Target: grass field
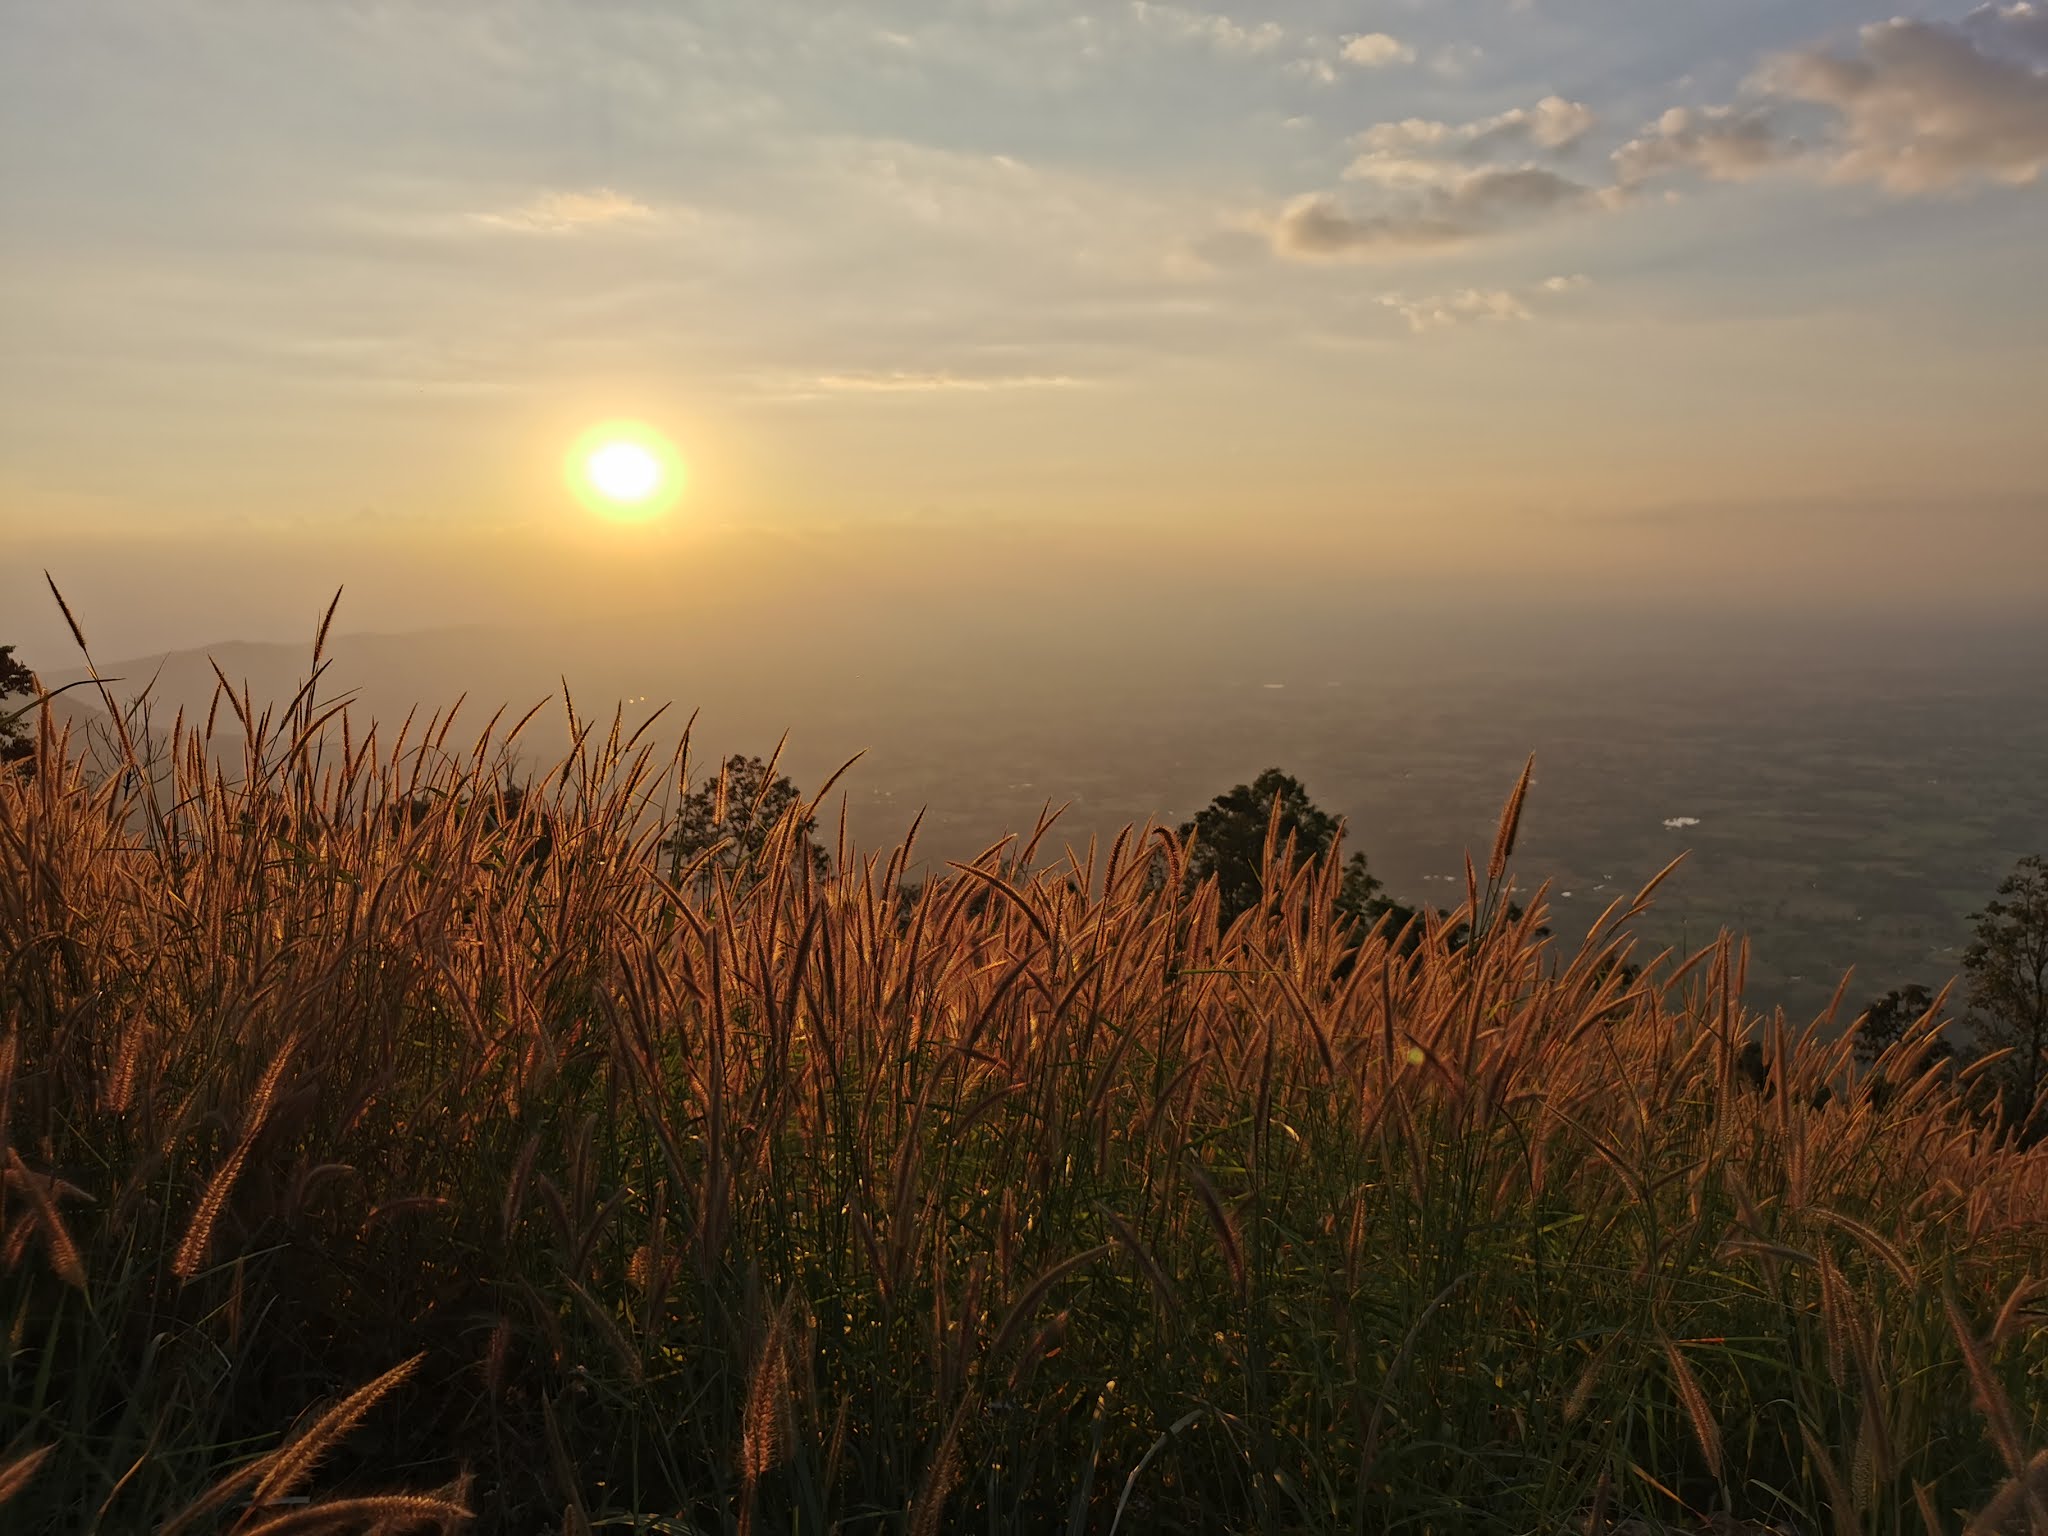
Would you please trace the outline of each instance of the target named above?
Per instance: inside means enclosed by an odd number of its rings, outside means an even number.
[[[0,1524],[10,1531],[634,1530],[648,1532],[1387,1532],[2048,1530],[2048,1150],[2002,1147],[1925,1067],[1926,1028],[1859,1075],[1851,1044],[1743,1012],[1739,942],[1665,959],[1632,983],[1617,966],[1650,892],[1563,940],[1540,889],[1506,918],[1519,789],[1461,912],[1477,940],[1436,928],[1410,952],[1332,919],[1333,874],[1271,854],[1267,903],[1224,930],[1160,834],[1060,859],[1029,835],[902,897],[908,852],[839,852],[830,879],[802,875],[787,823],[748,883],[704,885],[658,852],[684,768],[599,727],[509,816],[492,778],[503,723],[460,746],[447,718],[384,732],[317,711],[309,695],[279,715],[161,731],[153,770],[92,780],[57,760],[0,783],[0,1377]],[[202,737],[219,724],[252,741],[238,782],[208,769]],[[1752,1036],[1775,1065],[1761,1091],[1736,1066]],[[1173,865],[1163,890],[1145,880],[1151,849]]]

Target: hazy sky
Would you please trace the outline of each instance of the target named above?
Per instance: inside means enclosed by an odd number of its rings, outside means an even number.
[[[938,582],[1033,558],[1050,592],[1073,565],[1113,558],[1132,580],[1405,573],[1482,586],[1584,582],[1969,604],[2048,602],[2048,4],[1926,8],[1900,18],[1848,0],[1242,0],[1232,9],[1149,0],[697,0],[0,0],[0,639],[54,640],[37,570],[48,564],[119,647],[303,630],[320,595],[350,580],[357,622],[393,629],[529,603],[678,602],[701,572],[771,590],[779,561],[838,562],[854,585],[885,563]],[[590,422],[621,415],[658,424],[689,460],[690,492],[662,528],[599,526],[563,492],[560,457]]]

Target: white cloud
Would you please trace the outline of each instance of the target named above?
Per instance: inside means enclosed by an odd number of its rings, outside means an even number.
[[[767,381],[767,393],[776,398],[793,401],[810,400],[836,396],[983,394],[1023,390],[1057,390],[1089,387],[1090,381],[1065,375],[963,376],[947,372],[883,371],[875,372],[841,372],[795,377],[783,377]]]
[[[1141,24],[1179,41],[1203,43],[1225,53],[1264,53],[1278,46],[1286,40],[1286,31],[1275,22],[1242,24],[1225,15],[1192,10],[1156,0],[1132,0],[1132,13]]]
[[[547,193],[518,208],[474,215],[476,221],[492,227],[529,233],[564,234],[614,225],[646,222],[656,217],[656,210],[643,202],[606,187],[591,190]]]
[[[1826,107],[1839,117],[1828,169],[1840,179],[1875,181],[1898,193],[1920,193],[1983,177],[2020,185],[2035,180],[2048,164],[2048,71],[2030,62],[2048,59],[2048,14],[2032,3],[1982,7],[1956,25],[1898,19],[1865,26],[1849,56],[1814,47],[1769,60],[1755,78],[1757,87],[1779,97]]]
[[[1550,277],[1530,290],[1468,288],[1445,294],[1414,297],[1399,293],[1382,294],[1377,302],[1402,316],[1412,333],[1419,334],[1475,322],[1525,322],[1536,318],[1530,304],[1539,297],[1551,298],[1590,286],[1590,279],[1581,274]]]
[[[1546,150],[1563,151],[1573,147],[1598,125],[1597,115],[1584,103],[1572,101],[1553,94],[1540,100],[1533,108],[1518,108],[1465,126],[1460,132],[1469,135],[1467,142],[1477,145],[1505,142],[1528,142]]]
[[[1398,294],[1381,295],[1379,302],[1401,314],[1413,332],[1417,334],[1473,321],[1526,321],[1533,317],[1526,306],[1514,293],[1504,289],[1467,289],[1451,294],[1411,298]]]
[[[1376,32],[1350,36],[1343,41],[1339,54],[1343,61],[1364,68],[1378,68],[1415,62],[1415,50],[1389,34]]]
[[[1500,148],[1532,146],[1559,154],[1572,149],[1598,124],[1597,116],[1589,106],[1553,95],[1528,108],[1516,108],[1493,116],[1457,125],[1418,118],[1384,122],[1369,127],[1352,141],[1360,153],[1344,173],[1346,179],[1371,181],[1386,185],[1456,184],[1468,173],[1447,155],[1478,159]]]
[[[1357,259],[1409,249],[1448,246],[1510,230],[1569,209],[1619,206],[1652,180],[1685,171],[1716,181],[1741,181],[1788,163],[1817,166],[1838,179],[1873,181],[1901,194],[1922,193],[1978,179],[2030,184],[2048,168],[2048,13],[2043,0],[2006,0],[1980,7],[1956,24],[1898,19],[1864,27],[1848,52],[1813,46],[1766,60],[1735,104],[1672,108],[1611,154],[1612,182],[1594,187],[1534,163],[1475,165],[1504,148],[1568,153],[1598,126],[1592,107],[1559,96],[1459,125],[1417,117],[1375,124],[1357,136],[1344,179],[1376,188],[1380,205],[1354,208],[1323,192],[1294,200],[1269,227],[1272,249],[1296,259]],[[1523,295],[1469,288],[1445,297],[1414,301],[1413,316],[1435,326],[1451,315],[1512,316]],[[1833,119],[1819,148],[1809,148],[1785,126],[1804,107],[1823,107]]]
[[[1367,153],[1393,155],[1443,147],[1455,141],[1459,130],[1446,123],[1418,118],[1376,123],[1355,137],[1354,143]]]

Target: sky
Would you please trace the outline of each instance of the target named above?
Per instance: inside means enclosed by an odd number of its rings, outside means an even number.
[[[1851,0],[1235,0],[1235,9],[1153,0],[697,0],[0,0],[0,637],[32,651],[63,639],[41,572],[57,577],[103,651],[298,635],[344,582],[356,627],[392,630],[540,612],[574,623],[721,596],[822,605],[922,590],[1111,605],[1133,589],[1244,592],[1249,616],[1303,591],[1486,604],[1505,599],[2048,612],[2048,177],[2048,3],[1930,6],[1901,15]],[[624,417],[658,428],[688,465],[685,494],[657,523],[626,529],[594,516],[565,489],[562,456],[591,424]]]

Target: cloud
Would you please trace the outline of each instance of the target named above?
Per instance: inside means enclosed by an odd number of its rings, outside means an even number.
[[[1988,37],[1993,52],[2007,50],[2048,61],[2048,6],[2032,0],[2021,0],[2014,4],[1981,6],[1966,17],[1962,26],[1973,35]]]
[[[1413,297],[1398,293],[1381,294],[1377,302],[1401,315],[1413,333],[1419,334],[1475,322],[1526,322],[1536,317],[1529,304],[1540,296],[1548,298],[1575,291],[1590,285],[1590,279],[1581,274],[1552,277],[1526,291],[1469,288],[1448,294]]]
[[[1416,50],[1383,31],[1346,37],[1339,51],[1339,57],[1345,62],[1364,68],[1383,68],[1391,65],[1413,63],[1416,57]]]
[[[1346,179],[1371,181],[1386,185],[1456,184],[1467,173],[1450,155],[1473,161],[1503,148],[1532,146],[1559,154],[1571,149],[1598,124],[1598,117],[1589,106],[1553,95],[1528,108],[1516,108],[1490,117],[1456,125],[1418,118],[1377,123],[1355,137],[1352,144],[1361,152],[1344,173]]]
[[[807,400],[846,395],[894,395],[981,394],[1008,391],[1089,388],[1089,380],[1065,375],[966,376],[944,372],[884,371],[880,372],[834,373],[774,380],[769,386],[769,393],[784,400]]]
[[[1583,184],[1538,166],[1470,170],[1452,184],[1430,186],[1398,208],[1359,215],[1347,213],[1325,193],[1299,198],[1284,210],[1272,232],[1273,247],[1279,255],[1297,259],[1352,259],[1401,250],[1452,245],[1531,221],[1562,208],[1595,200],[1598,194]]]
[[[1562,151],[1575,147],[1580,140],[1597,126],[1598,117],[1589,106],[1553,94],[1540,100],[1533,108],[1518,108],[1465,126],[1459,130],[1473,148],[1503,143],[1530,143],[1545,150]]]
[[[2000,0],[1950,24],[1898,19],[1863,27],[1848,51],[1817,45],[1770,58],[1758,69],[1735,104],[1673,107],[1610,154],[1611,183],[1594,187],[1535,163],[1475,165],[1507,149],[1566,154],[1599,125],[1592,107],[1559,96],[1459,125],[1418,117],[1373,124],[1352,141],[1357,154],[1342,176],[1377,188],[1386,206],[1356,211],[1324,192],[1289,203],[1269,229],[1274,251],[1296,259],[1354,259],[1406,249],[1453,245],[1522,226],[1568,208],[1616,207],[1650,180],[1686,171],[1719,182],[1743,181],[1785,164],[1817,166],[1837,179],[1876,182],[1900,194],[1924,193],[1977,179],[2030,184],[2048,167],[2048,0]],[[1511,316],[1522,299],[1503,290],[1471,289],[1445,298],[1412,301],[1429,324],[1468,314]],[[1813,106],[1831,114],[1820,148],[1812,148],[1785,125]]]
[[[587,191],[547,193],[518,208],[475,215],[477,222],[503,229],[529,233],[560,234],[619,224],[643,222],[655,218],[655,208],[606,187]]]
[[[1411,298],[1398,294],[1381,295],[1379,303],[1396,310],[1405,318],[1412,332],[1421,333],[1477,320],[1506,321],[1526,321],[1533,317],[1526,306],[1514,293],[1504,289],[1466,289],[1453,294]]]
[[[1611,182],[1595,187],[1535,163],[1478,164],[1509,149],[1567,154],[1599,126],[1592,107],[1553,94],[1529,106],[1458,124],[1417,117],[1374,124],[1352,140],[1356,155],[1342,177],[1377,188],[1383,206],[1355,210],[1327,192],[1296,199],[1269,225],[1272,250],[1295,259],[1355,259],[1407,249],[1449,246],[1525,225],[1568,208],[1616,207],[1654,179],[1687,171],[1720,183],[1749,179],[1780,165],[1812,165],[1841,180],[1873,181],[1901,194],[1928,192],[1979,178],[2024,185],[2040,178],[2048,157],[2048,0],[1998,0],[1951,24],[1898,19],[1863,27],[1848,52],[1817,45],[1767,59],[1734,104],[1673,107],[1610,154]],[[1819,148],[1811,147],[1785,125],[1813,106],[1832,115]],[[1489,290],[1469,290],[1422,314],[1463,313],[1456,305],[1480,303]]]
[[[1411,118],[1402,120],[1376,123],[1355,137],[1354,144],[1368,153],[1389,155],[1442,148],[1456,141],[1460,130],[1440,121]]]
[[[2035,180],[2048,163],[2048,71],[2031,61],[2048,61],[2048,13],[2032,3],[1980,7],[1958,25],[1898,19],[1864,26],[1850,55],[1814,48],[1779,55],[1762,66],[1754,84],[1774,96],[1827,108],[1838,116],[1828,170],[1839,179],[1872,181],[1903,194],[1929,192],[1981,177],[2021,185]]]
[[[1280,45],[1286,38],[1285,29],[1270,21],[1249,25],[1239,23],[1224,15],[1196,11],[1154,0],[1132,0],[1131,11],[1140,24],[1180,41],[1203,43],[1225,53],[1264,53]]]
[[[1617,186],[1629,190],[1665,172],[1692,169],[1720,182],[1747,179],[1798,153],[1797,142],[1780,136],[1768,107],[1744,108],[1723,105],[1697,109],[1678,107],[1668,110],[1639,136],[1620,147],[1611,155]]]

